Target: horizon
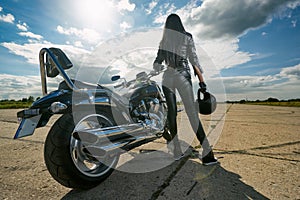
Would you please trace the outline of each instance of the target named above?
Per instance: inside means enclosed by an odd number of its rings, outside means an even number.
[[[226,101],[216,101],[219,103],[233,102],[246,101],[252,102],[259,101],[268,101],[268,99],[276,99],[280,101],[294,101],[292,100],[300,101],[300,97],[296,98],[288,99],[280,99],[275,97],[271,97],[271,96],[265,99],[249,99],[243,98],[245,99],[234,100],[226,99]],[[24,99],[28,99],[29,97],[33,97],[34,99],[34,100],[38,98],[42,98],[42,96],[30,96],[26,97],[23,97],[19,99],[0,99],[0,102],[7,101],[22,101]]]
[[[135,0],[105,0],[101,1],[93,0],[78,1],[74,2],[70,0],[62,1],[54,0],[51,5],[41,0],[26,1],[22,0],[0,2],[0,99],[21,99],[31,96],[42,97],[39,70],[38,55],[40,48],[53,46],[63,49],[76,65],[84,55],[94,53],[98,46],[118,41],[129,51],[144,48],[151,53],[132,54],[131,60],[133,64],[146,64],[151,67],[158,47],[165,20],[169,14],[176,13],[180,16],[187,31],[193,34],[200,63],[204,70],[204,77],[211,92],[216,95],[223,101],[232,101],[245,99],[262,100],[272,97],[284,100],[295,99],[299,98],[300,84],[300,25],[300,0],[273,1],[269,0],[260,1],[234,0],[179,0],[171,2],[164,0],[141,1]],[[141,45],[135,45],[134,38]],[[197,81],[193,79],[195,88]],[[144,33],[148,37],[142,37]],[[131,41],[128,45],[125,41]]]

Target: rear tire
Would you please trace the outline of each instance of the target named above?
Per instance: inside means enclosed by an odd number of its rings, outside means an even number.
[[[82,130],[82,126],[90,126],[86,128],[92,128],[91,125],[99,127],[99,126],[104,127],[113,126],[114,124],[113,118],[106,112],[101,112],[96,114],[79,114],[82,116],[78,122],[74,122],[74,118],[72,114],[65,114],[56,121],[49,132],[46,139],[44,149],[44,157],[47,168],[52,177],[61,184],[69,188],[82,189],[86,189],[94,187],[105,180],[106,178],[110,176],[117,164],[119,159],[119,154],[106,154],[101,160],[92,158],[83,151],[83,145],[80,141],[75,139],[71,134],[78,129]],[[77,114],[75,118],[79,118]]]

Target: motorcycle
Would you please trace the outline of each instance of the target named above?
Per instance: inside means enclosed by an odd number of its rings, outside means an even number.
[[[168,140],[172,140],[167,125],[167,105],[160,86],[150,78],[157,76],[159,72],[152,71],[148,73],[144,72],[137,73],[134,79],[129,81],[118,75],[111,76],[111,82],[122,82],[114,85],[115,89],[129,89],[128,93],[121,95],[109,88],[99,84],[93,84],[71,79],[65,71],[73,67],[72,63],[63,51],[57,48],[42,48],[39,53],[40,69],[43,97],[37,100],[28,108],[17,113],[17,117],[21,122],[15,134],[14,139],[33,135],[36,128],[45,127],[53,115],[60,115],[49,131],[44,144],[44,158],[47,169],[53,178],[61,184],[67,187],[79,189],[86,189],[94,187],[109,177],[115,168],[122,153],[162,137]],[[57,77],[59,74],[63,79],[57,89],[48,93],[47,78]]]

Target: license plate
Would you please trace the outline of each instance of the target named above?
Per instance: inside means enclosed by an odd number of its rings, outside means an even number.
[[[18,128],[14,137],[14,139],[17,139],[23,137],[29,136],[33,134],[36,127],[41,117],[41,115],[38,115],[30,118],[22,119],[22,120]]]

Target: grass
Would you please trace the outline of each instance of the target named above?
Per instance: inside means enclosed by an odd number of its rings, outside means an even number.
[[[241,103],[243,104],[254,105],[259,105],[274,106],[278,106],[295,107],[300,107],[300,101],[281,101],[277,102],[259,101],[245,101]],[[24,101],[18,100],[20,101],[10,100],[1,100],[0,103],[0,109],[15,109],[26,108],[30,107],[33,101]],[[181,106],[182,103],[177,102],[178,106]],[[239,102],[234,102],[237,103]]]
[[[16,101],[3,101],[5,102],[0,102],[0,109],[12,109],[27,108],[31,106],[32,102],[28,102]]]
[[[247,102],[244,104],[256,105],[260,105],[275,106],[279,106],[294,107],[300,107],[300,101],[292,101],[288,102],[290,101],[285,102],[281,101],[283,102]]]

